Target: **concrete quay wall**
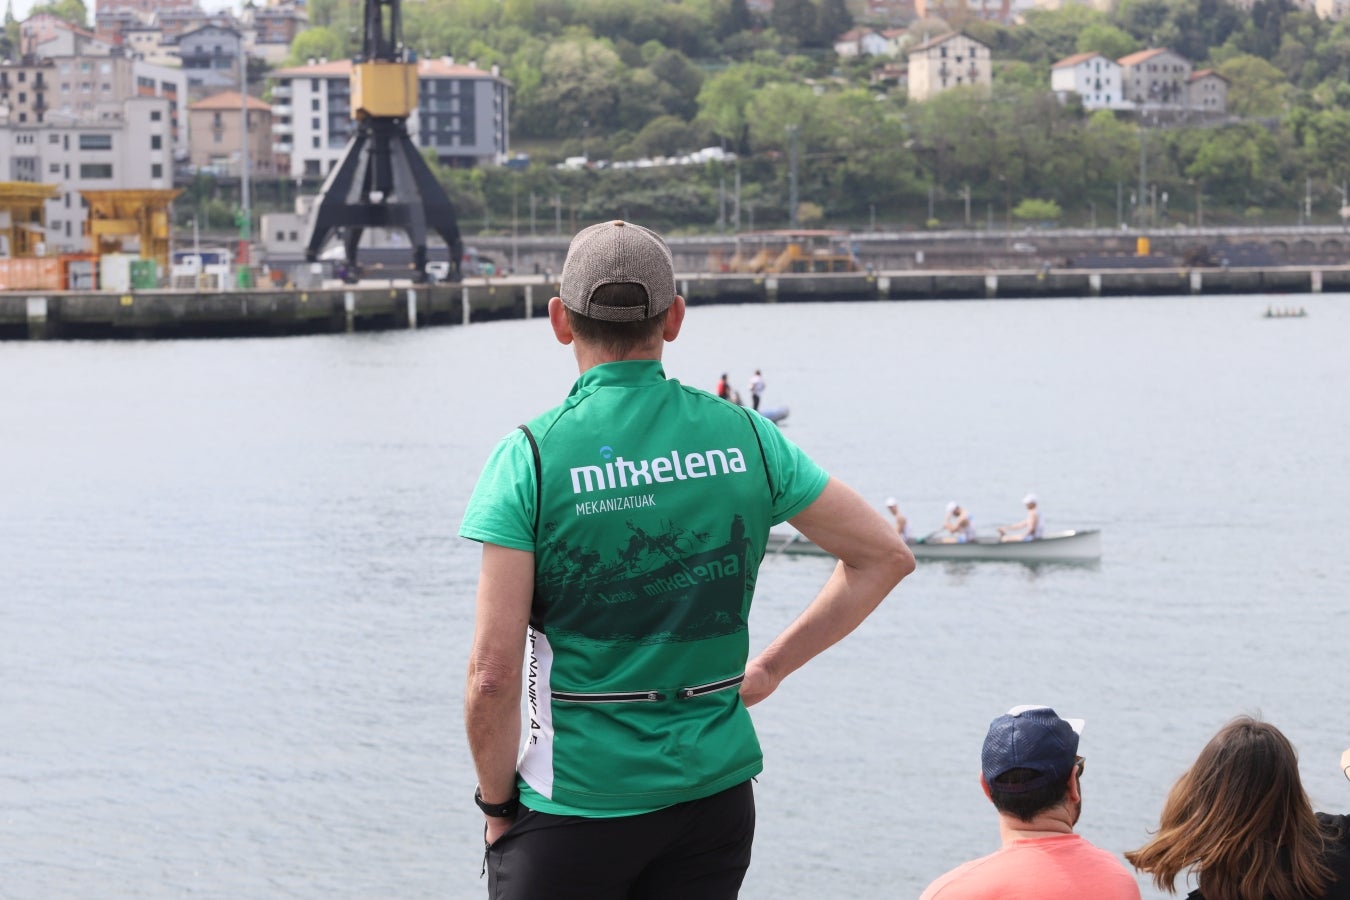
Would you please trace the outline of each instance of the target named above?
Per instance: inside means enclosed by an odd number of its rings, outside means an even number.
[[[557,284],[538,277],[518,276],[499,279],[474,279],[463,284],[417,285],[396,282],[314,290],[261,289],[212,293],[155,290],[121,294],[90,292],[0,292],[0,339],[132,339],[282,335],[386,330],[544,316],[548,299],[556,293]],[[691,305],[839,301],[881,301],[1095,297],[1147,295],[1350,293],[1350,266],[1259,269],[1169,269],[970,271],[909,271],[810,275],[739,275],[693,274],[678,276],[679,289]]]

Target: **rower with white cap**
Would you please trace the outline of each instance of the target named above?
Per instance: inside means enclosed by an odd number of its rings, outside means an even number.
[[[968,512],[962,508],[959,503],[952,501],[946,506],[946,518],[935,534],[943,534],[935,540],[940,543],[960,543],[973,542],[976,538],[974,525]]]
[[[1028,493],[1022,500],[1023,505],[1027,508],[1027,516],[1021,521],[1012,525],[999,527],[998,531],[1003,542],[1015,542],[1037,540],[1043,536],[1043,528],[1041,516],[1039,511],[1037,497],[1032,493]]]
[[[894,519],[895,525],[897,531],[906,542],[910,542],[911,539],[908,527],[908,519],[899,511],[897,501],[895,497],[888,497],[884,503]]]

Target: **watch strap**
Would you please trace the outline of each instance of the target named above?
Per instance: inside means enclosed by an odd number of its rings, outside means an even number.
[[[486,816],[494,818],[512,818],[517,815],[519,808],[519,797],[518,793],[507,802],[499,804],[488,803],[481,796],[481,786],[475,788],[474,799],[475,803]]]

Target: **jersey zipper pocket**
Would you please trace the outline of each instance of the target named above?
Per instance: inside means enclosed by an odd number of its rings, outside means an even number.
[[[712,693],[738,686],[744,681],[744,674],[737,676],[701,685],[679,689],[676,693],[678,699],[687,699]]]
[[[657,691],[603,692],[593,693],[585,692],[551,691],[551,697],[555,700],[567,702],[588,703],[607,703],[650,702],[664,700],[665,695]]]

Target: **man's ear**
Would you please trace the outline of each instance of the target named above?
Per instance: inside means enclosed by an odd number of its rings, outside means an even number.
[[[1079,780],[1079,776],[1076,767],[1071,773],[1067,785],[1067,795],[1072,802],[1081,802],[1081,796]]]
[[[980,778],[980,785],[986,797],[992,802],[992,795],[988,784],[982,772]]]
[[[675,341],[681,329],[686,309],[684,298],[677,293],[671,306],[668,310],[663,331],[663,339],[667,342]]]
[[[556,339],[560,344],[567,345],[573,343],[574,337],[567,318],[567,311],[560,298],[556,296],[550,299],[548,306],[549,320]]]

